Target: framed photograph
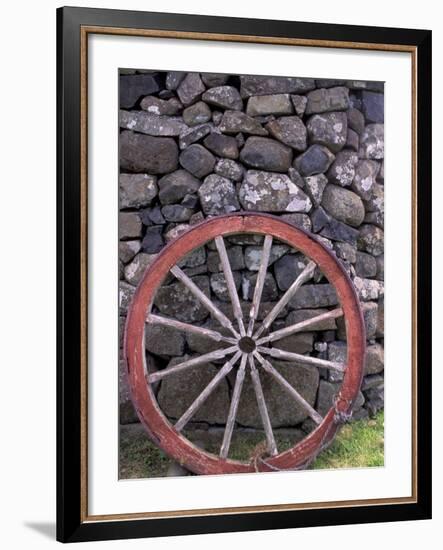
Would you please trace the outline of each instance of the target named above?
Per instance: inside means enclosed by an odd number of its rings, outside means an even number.
[[[431,31],[78,8],[58,9],[58,456],[57,539],[66,542],[420,519],[431,518]]]

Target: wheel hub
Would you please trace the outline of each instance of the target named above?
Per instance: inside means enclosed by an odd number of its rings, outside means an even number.
[[[238,342],[239,349],[243,352],[249,354],[255,351],[256,347],[255,340],[252,338],[248,336],[243,336]]]

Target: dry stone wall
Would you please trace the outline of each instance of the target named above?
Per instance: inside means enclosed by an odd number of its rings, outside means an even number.
[[[122,70],[120,77],[120,155],[119,200],[120,331],[121,337],[128,306],[139,281],[164,245],[207,217],[244,210],[270,213],[315,234],[343,263],[358,292],[365,318],[368,345],[363,385],[354,409],[354,418],[365,418],[383,407],[384,269],[384,106],[383,83],[286,77],[219,75],[221,74]],[[146,334],[146,351],[152,368],[164,368],[191,356],[211,351],[214,343],[196,335],[186,335],[169,328],[153,326]],[[335,361],[346,360],[346,330],[342,319],[320,322],[305,333],[294,334],[279,342],[279,348]],[[216,249],[211,243],[187,256],[180,265],[205,294],[209,295],[228,316],[232,316],[227,289]],[[164,379],[156,388],[158,403],[171,420],[179,417],[218,369],[216,364]],[[321,414],[327,411],[340,384],[340,373],[275,362],[275,366]],[[273,244],[259,317],[261,320],[307,264],[305,258],[282,243]],[[227,239],[228,254],[244,310],[248,314],[261,254],[261,239],[256,236],[234,236]],[[337,298],[333,287],[321,275],[303,286],[272,326],[278,328],[312,317],[337,305]],[[187,322],[215,326],[206,309],[180,284],[170,277],[156,295],[155,307],[159,312]],[[305,414],[263,372],[262,381],[273,427],[312,427]],[[227,377],[196,415],[193,423],[209,426],[225,423],[234,379]],[[261,428],[252,385],[246,380],[237,418],[239,426]],[[122,361],[120,369],[120,419],[122,423],[138,421],[130,401]]]

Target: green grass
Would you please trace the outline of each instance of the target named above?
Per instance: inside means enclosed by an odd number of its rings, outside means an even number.
[[[331,446],[320,454],[310,467],[312,469],[331,469],[361,467],[371,467],[384,466],[384,414],[381,410],[375,417],[369,420],[363,420],[355,421],[342,427]],[[126,427],[122,434],[120,445],[120,479],[159,477],[165,476],[172,461],[152,443],[138,425]],[[264,438],[258,434],[239,435],[234,433],[230,454],[231,459],[247,461]],[[292,447],[296,442],[286,434],[282,435],[276,431],[275,436],[279,452]],[[207,452],[218,454],[220,446],[218,437],[205,441],[205,448]],[[190,434],[184,434],[191,438]]]
[[[317,457],[311,467],[313,469],[327,469],[361,467],[375,467],[384,465],[384,412],[380,411],[375,417],[369,420],[360,420],[344,426],[338,434],[331,446]]]

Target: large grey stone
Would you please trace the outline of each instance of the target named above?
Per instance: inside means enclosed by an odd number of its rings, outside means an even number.
[[[296,158],[294,165],[298,170],[302,176],[310,176],[326,172],[331,164],[334,160],[334,155],[330,152],[328,148],[320,145],[312,145],[301,155]]]
[[[296,227],[298,227],[307,231],[311,231],[312,225],[310,218],[307,214],[295,213],[290,214],[282,214],[281,218],[290,223]]]
[[[180,169],[164,176],[158,181],[159,189],[159,201],[164,205],[180,202],[186,195],[197,192],[201,184],[200,180],[187,171],[182,169]]]
[[[375,277],[377,273],[377,263],[375,257],[369,254],[362,252],[358,251],[356,254],[355,271],[357,276],[362,278],[366,278]]]
[[[289,94],[273,94],[275,95],[254,96],[249,98],[247,104],[246,113],[250,116],[283,115],[293,114],[293,106]]]
[[[164,247],[163,228],[162,224],[156,226],[151,226],[146,229],[145,235],[142,241],[142,248],[143,252],[150,254],[156,254]]]
[[[239,191],[239,198],[242,205],[246,210],[250,210],[274,212],[307,212],[311,209],[312,204],[308,196],[296,185],[291,180],[287,175],[261,171],[249,170],[246,174]]]
[[[360,229],[360,232],[358,241],[358,245],[360,249],[369,253],[375,256],[378,256],[384,252],[384,234],[383,230],[376,226],[368,224],[364,224]]]
[[[264,76],[242,75],[240,78],[241,85],[240,92],[242,97],[245,98],[252,96],[290,93],[295,94],[304,93],[315,88],[315,82],[313,79],[305,78],[270,76]]]
[[[120,106],[125,109],[133,107],[142,96],[158,92],[160,89],[160,83],[157,75],[145,74],[136,74],[132,75],[120,75],[120,86],[119,90],[120,102]]]
[[[314,335],[312,332],[302,332],[298,333],[295,333],[280,339],[276,344],[276,348],[293,353],[301,354],[301,355],[310,353],[313,351]]]
[[[210,276],[210,282],[211,290],[219,300],[227,302],[231,302],[226,280],[223,272],[218,273],[212,273]],[[236,289],[239,290],[241,283],[241,273],[233,271],[233,277]]]
[[[224,347],[223,343],[219,342],[200,334],[188,332],[186,336],[187,343],[190,350],[195,353],[202,354],[202,355]],[[211,319],[208,319],[202,326],[205,328],[217,331],[228,336],[232,334],[223,329],[218,322]]]
[[[187,125],[192,127],[201,124],[203,124],[211,120],[212,115],[210,109],[206,103],[200,101],[186,108],[183,112],[183,120]]]
[[[346,110],[349,106],[349,92],[347,88],[343,87],[335,87],[327,89],[323,88],[317,89],[312,91],[307,94],[307,100],[306,113],[307,115],[332,111]]]
[[[334,287],[329,284],[304,284],[297,292],[294,297],[290,300],[289,305],[291,309],[300,309],[321,308],[338,305],[338,299]]]
[[[172,204],[170,205],[165,205],[162,209],[162,213],[165,219],[166,220],[172,222],[185,222],[189,220],[194,213],[194,208],[189,208],[180,204]]]
[[[124,239],[129,239],[140,238],[142,229],[142,224],[138,213],[132,212],[119,212],[119,239],[126,240]]]
[[[307,264],[307,261],[303,255],[299,254],[286,254],[286,255],[277,260],[274,266],[274,270],[275,276],[278,286],[282,291],[286,291],[305,268]]]
[[[287,172],[292,163],[292,152],[290,148],[270,138],[258,137],[253,136],[248,138],[240,154],[240,160],[250,167],[276,172]]]
[[[206,148],[213,152],[216,156],[232,159],[237,159],[239,154],[238,149],[237,141],[234,137],[216,133],[215,132],[208,135],[204,140],[204,144]]]
[[[365,211],[363,203],[360,197],[353,192],[339,186],[330,185],[325,188],[322,199],[322,206],[336,219],[352,226],[359,226],[363,221],[365,215]]]
[[[176,90],[186,75],[186,72],[180,71],[172,71],[167,73],[166,78],[166,88],[169,90]]]
[[[139,283],[145,272],[152,264],[156,258],[156,254],[139,253],[135,257],[132,262],[126,265],[124,272],[125,280],[129,283],[135,286]]]
[[[262,302],[274,301],[278,298],[278,291],[276,283],[274,278],[272,274],[268,272],[265,277],[265,281],[263,286],[262,297]],[[242,285],[243,298],[248,300],[252,300],[253,295],[256,284],[257,276],[257,272],[248,272],[244,274]]]
[[[195,102],[199,99],[206,88],[201,80],[199,73],[188,73],[180,83],[177,89],[177,93],[181,102],[186,106],[190,105]]]
[[[214,167],[216,159],[206,148],[199,144],[192,144],[181,153],[179,159],[181,166],[196,177],[201,178],[211,173]]]
[[[307,99],[306,96],[302,95],[291,95],[291,100],[294,107],[295,113],[296,114],[301,117],[305,114],[306,107],[307,103]]]
[[[191,127],[186,131],[182,132],[179,138],[179,146],[181,150],[185,149],[192,144],[197,142],[210,133],[214,130],[214,126],[210,123],[205,123]]]
[[[243,250],[241,246],[233,246],[228,248],[227,249],[227,253],[229,262],[232,270],[240,270],[245,267],[245,263],[244,259]],[[213,273],[220,272],[222,271],[222,266],[221,261],[219,255],[217,251],[209,251],[208,253],[207,266],[209,271]]]
[[[371,339],[376,335],[378,319],[378,304],[374,302],[368,301],[360,304],[362,311],[365,324],[366,336],[367,339]],[[346,340],[346,330],[343,316],[337,319],[337,337],[342,340]]]
[[[120,208],[139,208],[150,204],[157,194],[157,177],[147,174],[120,174],[119,179],[119,192]]]
[[[384,159],[384,124],[369,124],[364,130],[361,136],[360,143],[359,156],[360,158],[375,159]]]
[[[228,110],[225,111],[218,127],[221,132],[231,134],[235,134],[242,133],[254,135],[267,135],[268,133],[258,121],[242,112]]]
[[[176,117],[151,114],[143,111],[127,111],[121,110],[119,116],[119,123],[121,128],[134,131],[152,136],[179,136],[183,131],[187,130],[187,126],[181,117]]]
[[[319,413],[323,416],[327,413],[329,409],[333,406],[335,397],[336,397],[340,389],[341,385],[340,383],[332,383],[324,380],[320,380],[317,399],[317,404],[316,408]],[[352,410],[355,411],[359,409],[364,403],[364,396],[360,391],[355,402]]]
[[[167,417],[177,419],[184,413],[205,388],[217,373],[219,369],[212,364],[208,363],[166,377],[162,381],[157,398],[160,408]],[[211,394],[210,398],[198,410],[192,418],[194,422],[202,421],[210,423],[222,424],[226,422],[229,409],[229,391],[226,379],[221,382]],[[190,358],[190,355],[172,359],[167,366],[173,366]]]
[[[202,80],[207,87],[211,87],[222,86],[228,81],[229,75],[225,74],[215,73],[202,73],[201,76]]]
[[[199,196],[202,209],[206,215],[216,215],[228,213],[239,210],[240,206],[238,202],[234,184],[228,179],[222,176],[215,174],[211,174],[205,178],[204,182],[200,187],[198,191]]]
[[[384,349],[382,345],[377,343],[367,346],[366,352],[365,365],[365,375],[371,375],[381,373],[384,369]]]
[[[377,280],[371,279],[367,279],[355,276],[353,281],[355,289],[360,300],[363,301],[367,301],[376,300],[380,297],[384,295],[384,286],[383,282]]]
[[[355,178],[356,166],[358,162],[358,156],[356,152],[347,150],[343,150],[338,152],[335,159],[328,172],[328,178],[330,182],[345,187],[350,186]]]
[[[366,121],[370,123],[384,123],[384,94],[376,93],[369,91],[364,90],[362,93],[362,110],[364,114]]]
[[[361,111],[355,108],[350,108],[347,112],[348,127],[354,131],[359,135],[363,132],[365,124],[365,120],[363,115]]]
[[[183,332],[170,327],[150,323],[146,325],[145,334],[145,346],[148,351],[154,354],[162,356],[180,356],[184,353],[185,345],[185,338]]]
[[[272,376],[260,368],[259,375],[271,423],[273,427],[293,426],[300,423],[307,418],[306,412],[297,403],[275,380]],[[275,368],[303,397],[310,405],[314,406],[319,379],[318,370],[301,364],[273,361],[272,364]],[[251,378],[246,376],[238,410],[237,421],[243,425],[262,429],[262,423]]]
[[[220,86],[211,88],[205,92],[202,96],[203,101],[219,108],[239,111],[243,109],[243,102],[237,89],[232,86]]]
[[[177,282],[169,285],[160,287],[157,292],[154,301],[155,306],[165,315],[181,321],[188,322],[202,321],[207,318],[208,312],[199,300],[181,283]],[[195,284],[209,297],[210,292],[209,287],[209,280],[207,276],[197,276],[192,279]]]
[[[128,170],[134,172],[147,172],[151,174],[163,174],[171,172],[177,168],[178,162],[178,148],[173,138],[154,137],[135,133],[128,131],[123,131],[120,136],[120,165],[123,170]]]
[[[347,135],[347,120],[346,113],[342,112],[331,112],[312,116],[307,123],[307,130],[310,143],[322,145],[327,147],[334,153],[339,151],[345,146]]]
[[[176,115],[182,111],[183,107],[179,100],[175,97],[166,100],[152,96],[147,96],[141,100],[140,106],[141,108],[151,114],[156,115],[166,115],[171,116]]]
[[[266,128],[272,136],[287,145],[298,151],[304,151],[307,147],[307,130],[301,119],[297,116],[282,116],[275,120],[269,122],[266,126]]]

